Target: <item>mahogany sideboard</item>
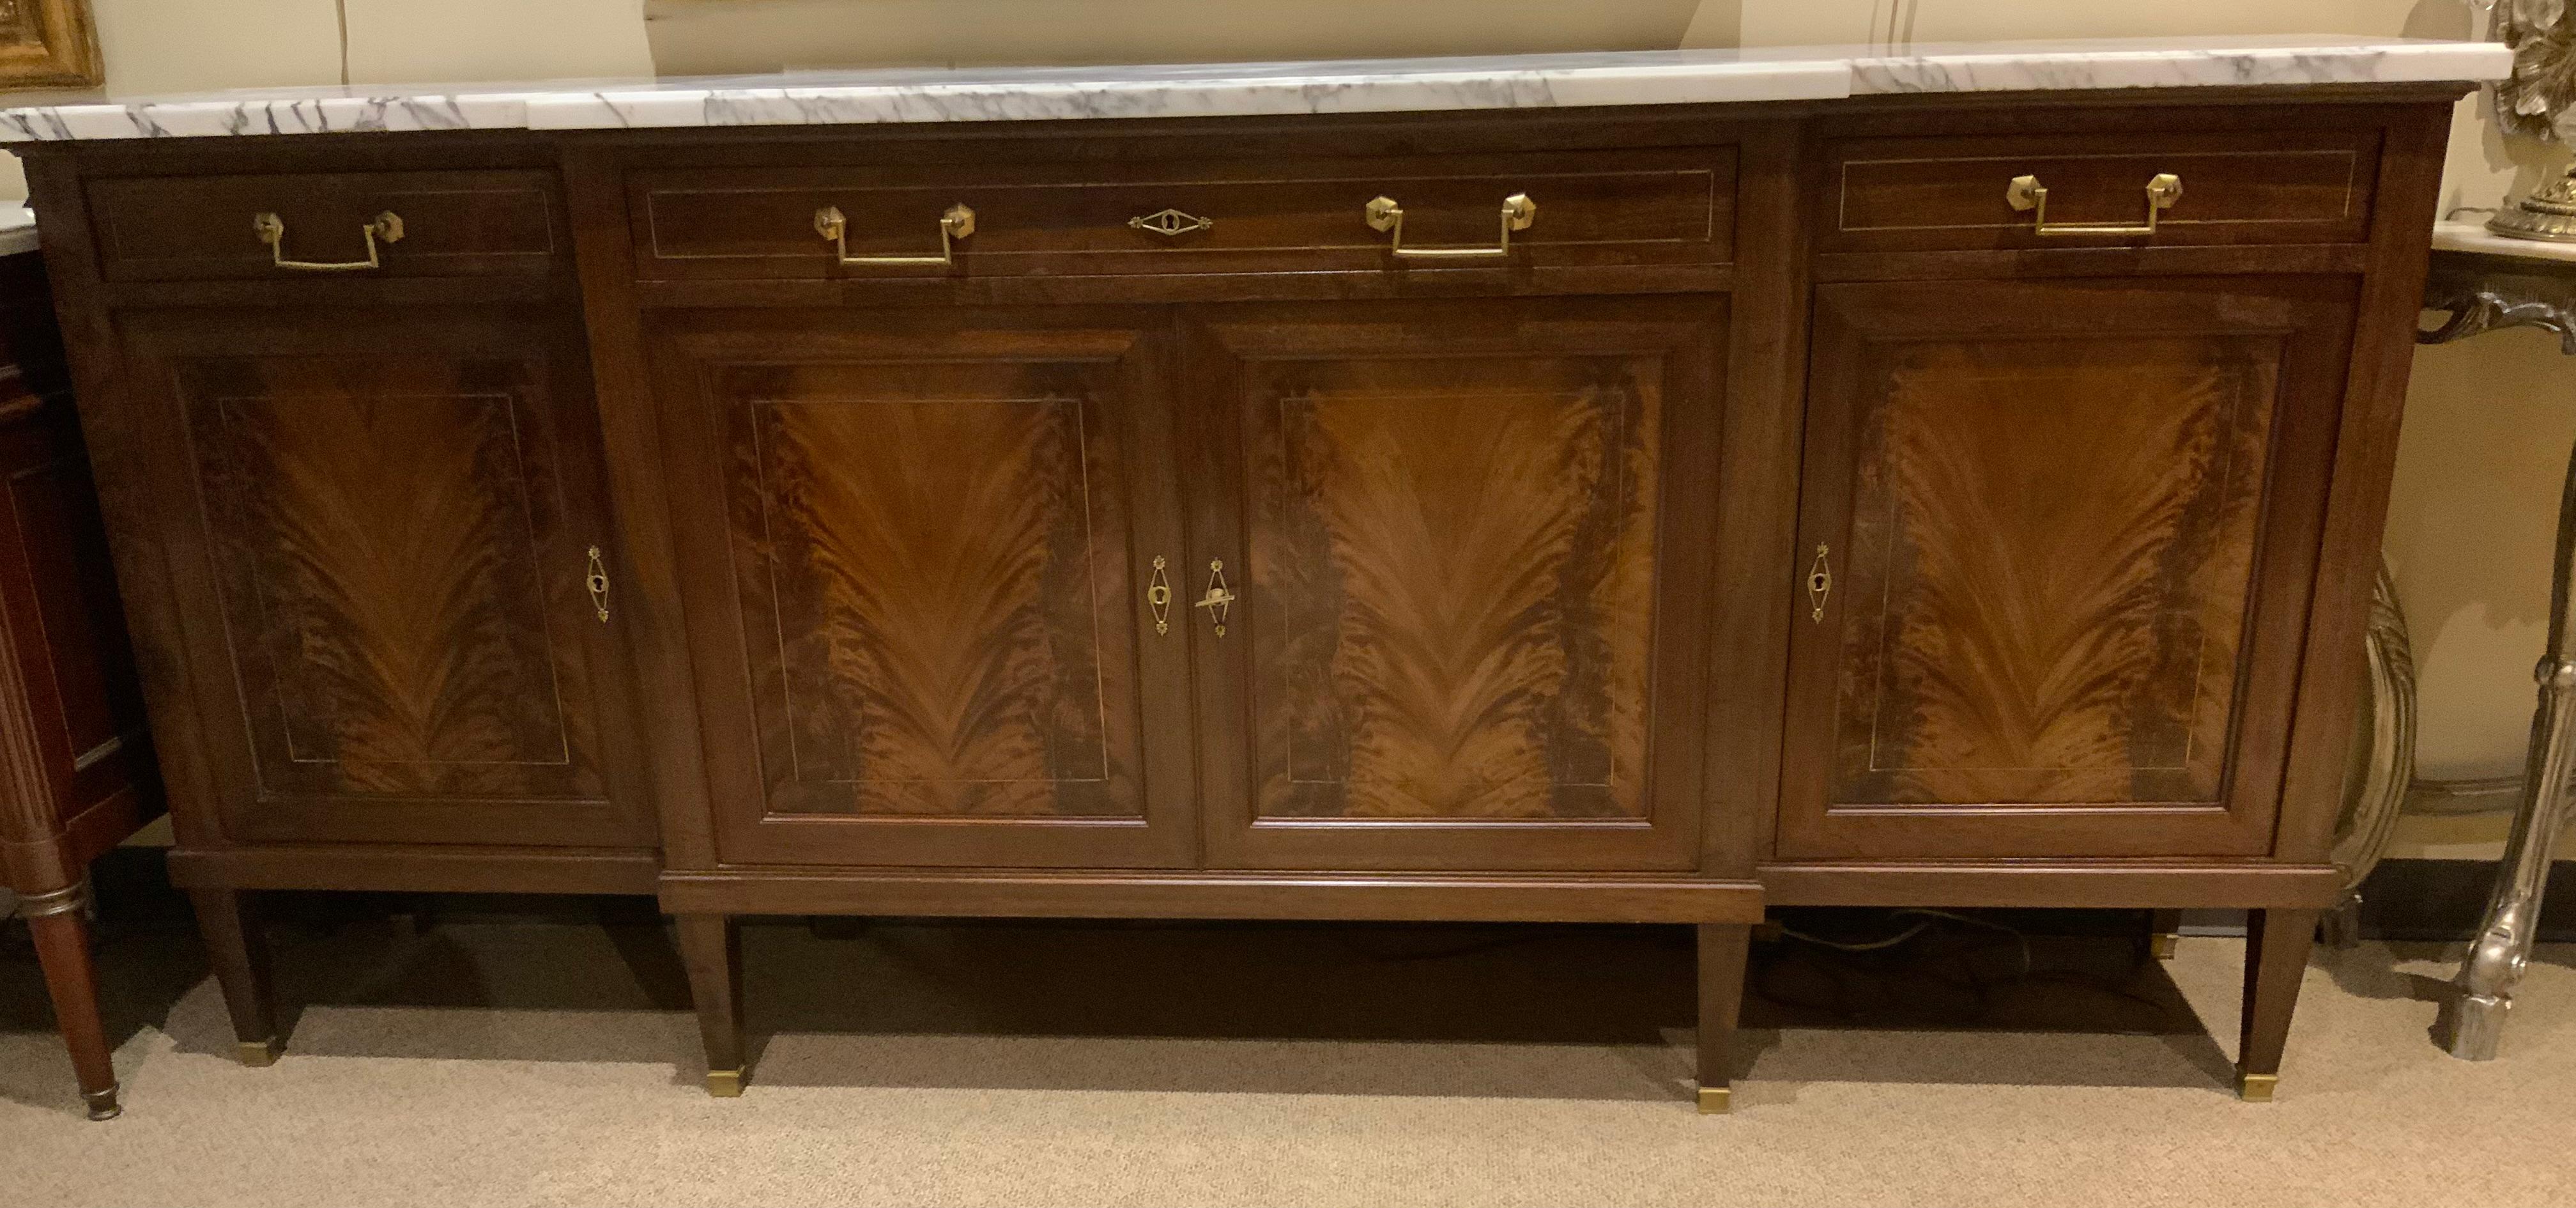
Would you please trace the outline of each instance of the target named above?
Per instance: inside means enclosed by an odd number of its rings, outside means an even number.
[[[105,536],[94,498],[42,261],[31,249],[0,254],[0,886],[18,894],[17,911],[27,923],[87,1112],[96,1121],[119,1115],[119,1088],[100,1011],[88,920],[90,863],[161,812],[161,797]]]
[[[654,893],[676,919],[717,1094],[745,1081],[736,919],[762,913],[1661,922],[1700,928],[1700,1105],[1723,1109],[1748,930],[1768,904],[2250,908],[2240,1092],[2270,1096],[2317,913],[2339,895],[2328,851],[2354,718],[2360,649],[2451,105],[2466,82],[1988,93],[1506,111],[100,139],[24,144],[178,832],[171,870],[196,898],[245,1055],[265,1062],[278,1041],[244,893],[281,888]]]

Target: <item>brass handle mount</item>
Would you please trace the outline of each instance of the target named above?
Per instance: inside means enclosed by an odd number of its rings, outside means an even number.
[[[2151,236],[2157,232],[2160,214],[2173,207],[2182,195],[2182,183],[2175,173],[2158,173],[2145,184],[2145,221],[2141,224],[2105,223],[2050,223],[2047,214],[2049,190],[2033,175],[2018,176],[2009,183],[2005,199],[2013,210],[2033,213],[2033,232],[2040,235]]]
[[[1167,635],[1169,631],[1169,611],[1173,598],[1173,593],[1165,572],[1167,564],[1166,558],[1158,555],[1151,560],[1152,574],[1145,594],[1153,616],[1157,636]]]
[[[405,236],[404,220],[388,209],[361,226],[367,254],[365,260],[324,262],[287,259],[283,249],[287,226],[276,212],[261,212],[254,215],[253,228],[256,238],[271,250],[273,266],[283,269],[305,271],[361,271],[381,268],[380,245],[398,242]]]
[[[1131,229],[1157,234],[1171,238],[1212,228],[1214,220],[1166,208],[1151,214],[1131,217],[1127,224]]]
[[[846,249],[847,223],[845,216],[837,207],[828,205],[817,209],[813,221],[814,228],[821,237],[833,243],[838,263],[847,266],[950,266],[954,264],[955,242],[975,234],[976,216],[974,210],[961,203],[949,206],[938,222],[942,251],[936,255],[850,255]]]
[[[1226,634],[1226,623],[1230,606],[1238,597],[1229,590],[1222,560],[1211,560],[1210,565],[1210,577],[1208,585],[1202,597],[1194,603],[1194,607],[1208,609],[1216,637],[1221,638]]]
[[[608,599],[610,584],[602,550],[594,544],[587,549],[587,571],[584,582],[594,608],[597,620],[605,624],[610,618]]]
[[[1805,580],[1805,586],[1810,598],[1811,608],[1811,621],[1818,622],[1822,621],[1833,584],[1829,561],[1829,547],[1824,544],[1819,544]]]
[[[1525,193],[1514,193],[1503,200],[1500,207],[1498,241],[1495,246],[1424,246],[1406,247],[1403,240],[1404,210],[1393,198],[1381,195],[1368,202],[1364,208],[1364,218],[1370,229],[1391,234],[1390,251],[1400,258],[1501,258],[1509,256],[1512,233],[1529,229],[1534,222],[1536,208],[1533,200]]]

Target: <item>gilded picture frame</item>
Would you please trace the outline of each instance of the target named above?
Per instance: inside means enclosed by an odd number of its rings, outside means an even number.
[[[104,80],[89,0],[0,0],[0,89],[68,87],[95,87]]]

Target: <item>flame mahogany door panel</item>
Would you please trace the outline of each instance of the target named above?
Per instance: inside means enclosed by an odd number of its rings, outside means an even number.
[[[1052,308],[1042,311],[685,312],[657,315],[650,339],[722,860],[728,863],[1144,867],[1186,865],[1196,853],[1190,825],[1185,605],[1150,599],[1157,557],[1174,596],[1183,578],[1168,430],[1169,358],[1159,310]]]
[[[1787,859],[2242,856],[2270,851],[2295,677],[2354,317],[2352,283],[2337,278],[1826,285],[1816,295],[1798,594],[1777,853]]]
[[[1200,684],[1206,844],[1212,866],[1450,870],[1686,869],[1697,865],[1704,648],[1726,302],[1723,297],[1215,307],[1193,312],[1187,349],[1192,547],[1184,600],[1201,601],[1218,573],[1236,598],[1218,635],[1212,609],[1192,607],[1188,618]]]
[[[654,841],[649,805],[629,770],[638,766],[623,645],[586,590],[592,549],[609,550],[588,373],[577,329],[542,312],[407,310],[141,312],[120,317],[138,407],[155,418],[146,458],[165,510],[158,531],[180,586],[183,633],[207,735],[240,737],[214,745],[226,838],[241,841],[633,846]]]

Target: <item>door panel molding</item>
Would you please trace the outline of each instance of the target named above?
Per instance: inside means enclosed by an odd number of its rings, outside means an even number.
[[[1193,483],[1193,564],[1234,567],[1239,622],[1224,636],[1194,625],[1203,718],[1225,720],[1202,734],[1210,862],[1222,867],[1456,869],[1673,869],[1697,865],[1704,649],[1726,299],[1680,299],[1204,308],[1191,314],[1186,352],[1195,464],[1217,471]]]
[[[225,831],[233,840],[612,845],[652,841],[650,807],[634,774],[628,662],[614,628],[598,621],[582,584],[587,548],[609,546],[583,361],[541,315],[284,311],[225,317],[139,312],[121,321],[145,404],[170,426],[156,471],[187,493],[188,518],[166,529],[172,557],[204,567],[181,577],[190,643],[207,669],[199,708],[242,743],[218,745]]]
[[[1185,638],[1150,632],[1145,594],[1150,559],[1179,557],[1169,487],[1165,347],[1152,312],[689,313],[662,314],[649,334],[672,474],[672,499],[724,862],[1160,867],[1189,861]]]
[[[1801,549],[1826,551],[1832,587],[1794,626],[1778,853],[1785,858],[2247,856],[2269,852],[2284,751],[2257,721],[2289,708],[2354,305],[2348,281],[2294,279],[1828,285],[1817,290]]]

